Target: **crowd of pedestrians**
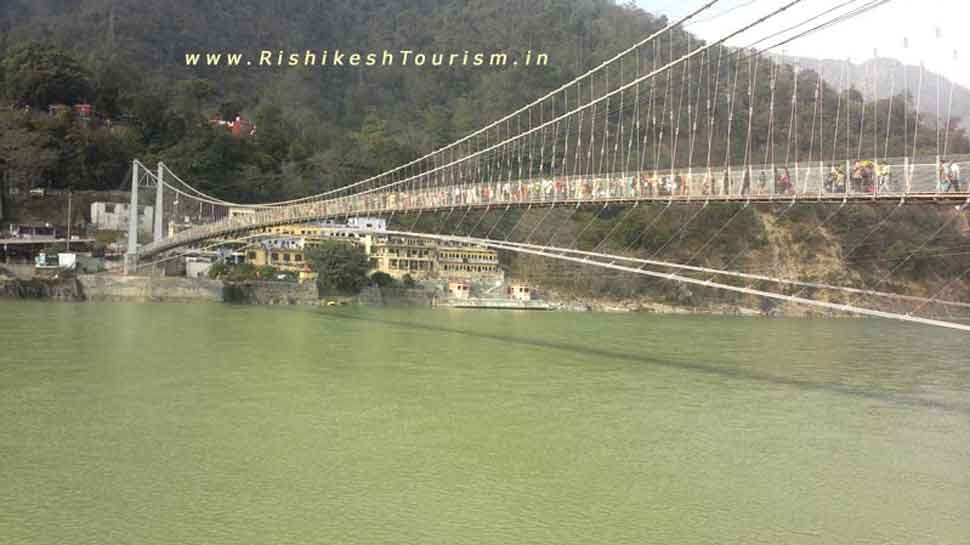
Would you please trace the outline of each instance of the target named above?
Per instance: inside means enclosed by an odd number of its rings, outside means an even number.
[[[540,202],[573,202],[690,196],[696,197],[717,196],[783,195],[796,193],[798,184],[788,167],[764,169],[709,170],[702,174],[674,171],[596,176],[546,177],[521,180],[491,181],[460,183],[442,178],[419,179],[393,187],[320,201],[312,201],[283,207],[262,209],[249,216],[226,219],[232,226],[211,224],[208,228],[225,230],[244,229],[251,225],[263,225],[304,220],[310,218],[381,211],[445,208],[472,205],[498,205]],[[848,174],[842,165],[834,164],[821,182],[823,187],[813,191],[804,186],[802,191],[834,193],[865,193],[903,191],[893,187],[892,167],[865,160],[853,162]],[[940,160],[936,192],[960,192],[960,165],[954,161]],[[199,233],[176,234],[175,239],[199,235]]]

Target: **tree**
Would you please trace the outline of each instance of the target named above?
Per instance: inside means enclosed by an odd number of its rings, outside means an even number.
[[[395,279],[390,275],[381,271],[379,271],[372,274],[370,278],[372,283],[380,287],[387,287],[391,286],[395,283]]]
[[[15,187],[26,189],[42,184],[46,185],[57,168],[60,157],[58,151],[57,144],[43,127],[36,126],[28,115],[19,113],[9,114],[4,112],[0,116],[0,163],[1,175]]]
[[[190,116],[197,116],[201,114],[203,106],[206,101],[218,95],[218,89],[213,83],[205,79],[197,78],[193,78],[179,82],[178,87],[178,91],[183,103],[183,111]]]
[[[154,90],[145,90],[145,92],[139,93],[132,98],[129,112],[134,119],[134,125],[141,137],[142,142],[149,147],[158,147],[179,140],[182,135],[181,131],[173,131],[168,109],[169,102],[168,97]]]
[[[128,110],[126,91],[134,87],[133,79],[137,76],[137,71],[132,67],[124,65],[118,62],[103,62],[96,65],[93,71],[92,84],[92,102],[97,113],[112,119],[116,119]]]
[[[368,282],[367,274],[369,267],[368,260],[363,248],[349,243],[336,241],[326,241],[318,246],[311,248],[306,253],[306,258],[312,268],[318,275],[317,281],[318,289],[322,292],[358,293]]]
[[[284,119],[282,110],[279,106],[272,104],[264,104],[256,110],[255,121],[256,131],[255,142],[261,152],[273,162],[266,167],[275,168],[287,157],[289,147],[289,140],[293,132]]]
[[[92,93],[89,73],[76,58],[66,51],[52,45],[30,42],[15,48],[3,59],[2,64],[7,98],[12,101],[43,110],[51,104],[62,103],[75,103],[87,99]]]

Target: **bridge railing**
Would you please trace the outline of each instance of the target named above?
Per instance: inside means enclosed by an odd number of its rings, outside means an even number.
[[[835,165],[826,163],[723,169],[648,171],[587,176],[549,177],[498,181],[468,180],[450,185],[417,182],[387,190],[301,203],[284,207],[257,209],[253,214],[226,218],[212,223],[191,228],[145,246],[139,253],[149,255],[172,248],[230,233],[275,225],[304,222],[320,218],[473,206],[576,204],[618,201],[649,200],[722,200],[775,199],[850,196],[871,196],[940,195],[958,190],[941,179],[936,163],[911,164],[904,161],[900,164],[859,163]],[[964,193],[968,190],[964,184],[958,191]]]

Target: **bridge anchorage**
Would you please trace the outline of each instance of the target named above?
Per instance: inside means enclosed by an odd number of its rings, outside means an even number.
[[[970,161],[970,141],[953,127],[950,113],[940,111],[934,120],[921,113],[924,77],[912,82],[903,68],[900,88],[879,89],[879,74],[871,74],[868,101],[849,85],[851,65],[846,63],[841,81],[834,87],[823,81],[819,67],[787,63],[770,54],[794,41],[867,14],[885,1],[853,0],[820,10],[782,29],[775,18],[806,0],[793,0],[709,42],[696,41],[683,28],[720,2],[714,0],[647,37],[582,75],[479,130],[399,167],[324,193],[279,202],[250,204],[229,202],[195,188],[162,163],[152,170],[135,160],[132,172],[132,205],[139,203],[139,188],[154,187],[155,222],[151,241],[139,247],[136,232],[129,233],[128,267],[133,270],[188,252],[228,243],[245,244],[265,237],[269,227],[371,216],[412,223],[384,234],[476,244],[503,251],[824,309],[970,331],[970,324],[918,315],[929,308],[942,309],[948,316],[970,305],[941,297],[963,281],[968,270],[941,283],[937,293],[917,296],[891,292],[893,274],[932,245],[936,236],[965,221],[970,195],[951,165]],[[869,286],[840,286],[741,271],[693,265],[700,251],[683,263],[658,258],[713,205],[734,205],[735,210],[700,249],[709,249],[741,212],[758,206],[783,207],[779,218],[808,205],[834,209],[817,227],[826,228],[848,206],[885,204],[889,210],[875,227],[887,225],[904,207],[938,205],[943,222],[921,245],[897,257],[881,278]],[[633,210],[649,206],[661,209],[637,240],[641,240],[669,209],[686,207],[691,211],[677,232],[648,258],[604,251]],[[569,245],[556,240],[557,228],[545,243],[534,240],[550,222],[587,214],[593,217]],[[590,228],[608,209],[626,210],[592,247],[579,248]],[[863,300],[913,304],[911,311],[899,312],[863,306]],[[808,294],[838,294],[839,303]],[[433,218],[434,227],[419,228],[422,219]],[[507,232],[505,219],[519,217]],[[501,216],[495,222],[483,223],[489,215]]]

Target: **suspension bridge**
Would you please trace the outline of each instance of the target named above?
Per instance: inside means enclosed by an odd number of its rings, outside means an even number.
[[[864,287],[815,283],[648,258],[600,252],[618,225],[591,248],[535,240],[541,224],[554,220],[554,210],[590,210],[595,222],[603,209],[618,208],[689,206],[698,209],[680,229],[686,229],[710,203],[734,203],[736,207],[829,205],[838,211],[845,206],[891,203],[883,224],[902,206],[938,205],[948,218],[940,229],[965,220],[970,194],[947,169],[944,162],[970,160],[968,142],[957,130],[937,84],[936,117],[921,113],[925,75],[881,90],[873,73],[871,99],[865,101],[845,76],[835,87],[822,80],[821,69],[771,60],[771,55],[791,42],[864,16],[891,0],[790,0],[711,41],[699,41],[684,30],[691,21],[708,13],[722,0],[711,0],[580,76],[511,113],[439,149],[386,172],[319,194],[273,203],[235,203],[204,193],[161,163],[152,169],[135,160],[131,177],[133,214],[140,202],[139,188],[154,188],[155,221],[151,241],[139,246],[136,220],[130,222],[127,264],[136,269],[187,251],[260,238],[269,227],[360,216],[381,217],[411,228],[389,230],[389,234],[476,244],[500,250],[847,313],[893,319],[970,331],[968,323],[919,315],[928,308],[968,309],[970,304],[940,297],[969,271],[947,281],[935,296],[917,297],[884,289],[894,273],[934,237],[892,267],[876,285]],[[493,231],[512,210],[537,210],[538,222],[521,230],[521,218],[506,234]],[[775,19],[796,6],[812,6],[812,15],[784,28]],[[885,311],[863,304],[874,299],[912,303],[912,312]],[[842,293],[843,301],[837,303],[810,296],[820,290]],[[417,230],[421,217],[435,217],[434,233]],[[478,228],[490,213],[500,217],[484,235]]]

